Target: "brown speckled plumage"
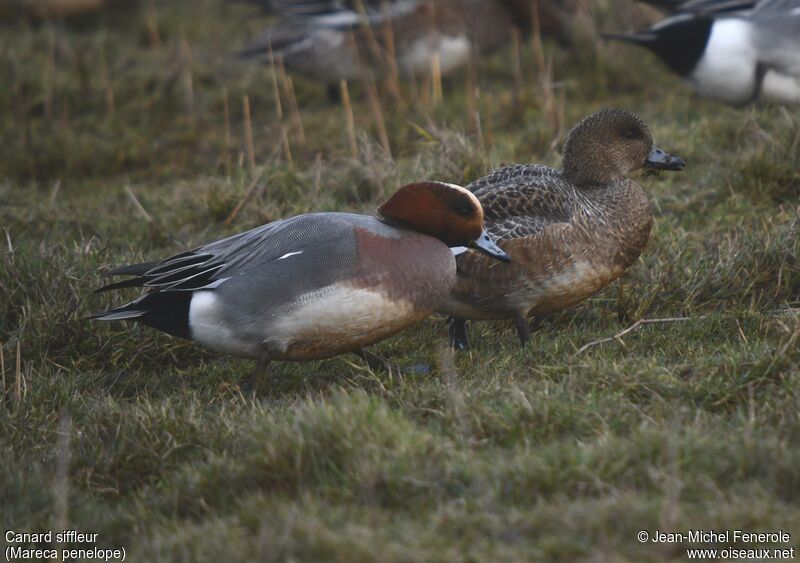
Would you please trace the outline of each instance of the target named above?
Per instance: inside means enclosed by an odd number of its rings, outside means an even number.
[[[631,171],[644,166],[653,147],[649,131],[644,123],[631,113],[606,109],[586,118],[571,131],[564,152],[565,171],[534,165],[513,165],[497,170],[467,186],[483,205],[487,230],[512,259],[511,264],[491,261],[470,250],[458,256],[458,280],[443,311],[460,319],[489,319],[516,318],[555,312],[580,302],[609,284],[637,259],[647,243],[652,223],[649,201],[641,186],[625,176]]]

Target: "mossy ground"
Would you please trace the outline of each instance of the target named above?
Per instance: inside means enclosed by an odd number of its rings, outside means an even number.
[[[0,403],[0,528],[21,531],[75,528],[99,533],[101,546],[126,546],[130,560],[477,561],[636,561],[685,560],[684,545],[639,544],[637,531],[706,529],[785,530],[800,538],[800,239],[800,115],[796,107],[732,108],[696,98],[647,53],[594,39],[591,28],[616,29],[644,21],[646,15],[626,3],[596,3],[569,49],[544,41],[544,58],[528,40],[521,49],[521,84],[516,88],[512,50],[501,50],[476,64],[480,97],[466,96],[466,71],[445,78],[441,103],[423,78],[405,87],[401,101],[380,90],[391,154],[385,152],[366,88],[352,84],[357,155],[353,157],[343,106],[327,103],[324,88],[294,76],[304,143],[279,80],[292,162],[283,146],[270,69],[229,56],[264,24],[243,6],[207,1],[143,4],[78,25],[5,23],[0,34],[0,236],[0,339],[4,367]],[[570,125],[591,111],[610,106],[631,109],[647,120],[659,145],[689,161],[685,172],[640,179],[652,199],[656,220],[648,250],[620,281],[584,303],[547,320],[526,349],[520,349],[509,322],[471,324],[473,352],[453,357],[445,347],[445,323],[434,318],[373,348],[398,366],[429,365],[431,370],[372,372],[355,358],[272,365],[270,386],[258,399],[241,395],[237,385],[253,366],[132,325],[89,323],[85,315],[110,304],[110,298],[92,294],[105,267],[162,256],[274,219],[316,209],[369,212],[400,184],[427,177],[463,184],[506,162],[559,163],[558,151]],[[576,353],[584,344],[616,334],[640,319],[669,317],[687,320],[644,325],[622,337]],[[246,95],[250,106],[255,167],[250,165],[242,107]],[[468,108],[476,103],[481,128]]]

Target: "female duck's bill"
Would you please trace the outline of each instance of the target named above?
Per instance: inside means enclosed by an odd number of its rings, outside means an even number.
[[[686,164],[684,160],[677,156],[665,152],[661,149],[655,146],[654,145],[645,161],[645,166],[655,170],[664,170],[679,171],[683,169]]]
[[[456,262],[448,246],[469,245],[505,261],[509,258],[484,232],[482,208],[473,194],[458,186],[436,182],[424,182],[401,187],[380,209],[381,218],[343,213],[311,213],[282,220],[155,262],[126,266],[108,273],[134,277],[102,288],[143,287],[149,291],[133,302],[93,316],[100,320],[134,320],[166,332],[195,341],[217,351],[248,358],[290,360],[319,359],[357,350],[390,336],[425,318],[443,302],[456,280]]]

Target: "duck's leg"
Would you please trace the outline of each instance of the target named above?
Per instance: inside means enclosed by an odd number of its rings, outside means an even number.
[[[448,329],[450,344],[453,349],[459,351],[468,350],[470,346],[469,343],[466,325],[466,321],[463,319],[455,317],[451,317]]]
[[[257,391],[263,382],[267,379],[268,373],[266,369],[271,360],[271,355],[266,353],[259,358],[253,371],[239,383],[241,390],[248,393],[252,393]]]
[[[525,316],[521,314],[517,313],[514,317],[514,321],[516,330],[522,346],[526,346],[530,339],[531,329]]]
[[[741,107],[755,103],[761,95],[763,88],[763,82],[766,74],[769,69],[763,63],[759,62],[756,66],[755,73],[755,78],[753,91],[749,98],[745,102],[741,104]]]
[[[339,83],[332,82],[327,84],[326,90],[328,99],[331,104],[336,104],[341,103],[341,88]]]

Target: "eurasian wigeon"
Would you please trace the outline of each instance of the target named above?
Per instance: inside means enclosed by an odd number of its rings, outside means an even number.
[[[474,52],[485,52],[508,42],[515,27],[525,32],[536,19],[542,32],[565,36],[569,18],[577,3],[573,0],[541,0],[536,3],[526,0],[334,0],[308,2],[301,0],[251,0],[278,18],[254,43],[240,53],[245,56],[264,57],[268,62],[270,54],[282,59],[287,69],[338,86],[339,81],[356,79],[369,74],[380,76],[386,74],[394,67],[400,73],[411,75],[431,72],[433,61],[437,59],[440,72],[445,73],[466,63]]]
[[[403,186],[378,209],[380,217],[334,212],[305,214],[274,222],[161,260],[126,266],[108,272],[108,276],[127,275],[135,277],[108,285],[98,291],[129,287],[145,287],[148,293],[129,303],[92,316],[99,320],[132,320],[182,338],[187,338],[222,353],[261,360],[317,360],[360,349],[390,336],[425,318],[444,302],[456,279],[456,262],[450,247],[466,244],[503,261],[508,259],[483,230],[483,212],[475,195],[460,186],[436,182],[422,182]]]
[[[685,6],[683,10],[640,33],[622,34],[605,34],[609,38],[623,41],[647,48],[660,58],[671,70],[681,76],[698,94],[736,105],[742,105],[761,100],[783,103],[800,103],[800,0],[760,0],[748,9],[733,9],[737,5],[726,2],[711,2],[707,0],[698,6]]]
[[[468,347],[465,319],[514,319],[520,340],[524,345],[529,339],[528,316],[553,313],[584,300],[616,279],[638,258],[648,240],[652,219],[649,201],[641,187],[626,176],[632,171],[645,167],[679,171],[686,164],[679,158],[665,153],[654,146],[648,126],[631,112],[611,109],[597,112],[585,118],[570,131],[563,150],[563,171],[544,166],[517,164],[500,169],[466,186],[481,202],[485,215],[486,229],[511,258],[511,263],[503,264],[489,261],[465,248],[457,257],[459,275],[455,286],[441,311],[453,316],[450,328],[451,344],[460,349]]]

